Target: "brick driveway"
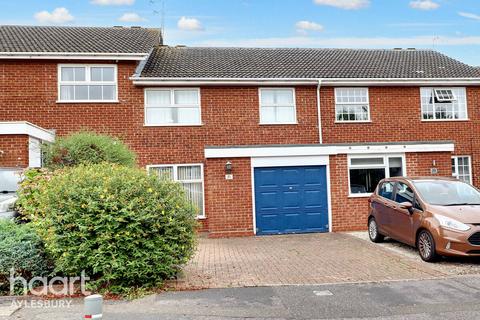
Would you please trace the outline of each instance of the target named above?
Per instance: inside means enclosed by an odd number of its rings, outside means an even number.
[[[218,288],[252,286],[315,284],[347,282],[379,281],[409,279],[422,279],[446,276],[446,274],[433,269],[426,263],[411,260],[347,234],[337,233],[278,236],[223,239],[200,239],[198,250],[190,264],[186,266],[183,276],[175,285],[177,289]]]

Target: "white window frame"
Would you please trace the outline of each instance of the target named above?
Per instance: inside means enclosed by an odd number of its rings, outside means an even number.
[[[118,103],[118,93],[119,89],[118,82],[118,66],[115,64],[59,64],[57,71],[57,90],[58,94],[57,99],[57,103]],[[63,85],[114,85],[115,89],[114,100],[61,100],[61,86]],[[114,67],[114,82],[96,81],[90,81],[91,75],[90,69],[97,67]],[[61,73],[63,67],[79,68],[81,67],[86,68],[85,80],[84,82],[74,81],[62,81],[62,71]]]
[[[173,167],[173,177],[174,177],[173,181],[177,182],[192,183],[197,183],[202,182],[202,195],[203,197],[202,202],[203,206],[201,215],[197,215],[197,219],[206,219],[205,204],[205,184],[204,171],[204,167],[203,163],[189,163],[185,164],[171,164],[151,165],[147,165],[146,168],[148,174],[150,174],[150,168],[158,168]],[[201,180],[196,179],[192,180],[178,180],[178,167],[188,167],[191,166],[200,166],[201,174]]]
[[[335,122],[338,123],[367,123],[371,122],[370,102],[369,93],[369,88],[367,87],[338,87],[340,88],[335,88],[334,92],[335,106]],[[343,102],[338,102],[337,99],[338,94],[336,93],[340,90],[348,90],[350,89],[361,89],[366,90],[367,105],[367,120],[338,120],[338,113],[337,106],[350,105],[355,105],[362,106],[366,105],[364,103],[352,102],[353,103],[347,102],[349,103]]]
[[[453,121],[469,121],[468,106],[468,99],[466,87],[420,87],[420,98],[421,110],[420,114],[421,118],[421,121],[426,122],[430,122]],[[436,90],[451,90],[455,99],[451,101],[458,101],[458,97],[456,96],[454,91],[459,89],[463,90],[465,94],[465,118],[454,119],[436,119],[436,107],[434,98],[432,102],[433,108],[433,113],[434,119],[425,119],[423,116],[427,106],[423,103],[422,94],[422,90],[431,90],[433,94],[433,98],[437,97]],[[448,101],[447,99],[443,101]]]
[[[458,158],[468,158],[469,164],[469,170],[470,176],[469,183],[472,184],[473,184],[473,180],[472,163],[472,157],[469,155],[455,155],[451,157],[453,161],[454,159],[455,161],[455,172],[456,173],[452,172],[452,176],[457,179],[461,181],[464,181],[459,179],[458,160]]]
[[[385,178],[390,178],[389,167],[389,158],[402,158],[402,165],[403,175],[407,176],[406,158],[404,154],[369,154],[367,155],[348,155],[347,159],[348,181],[348,197],[355,198],[365,197],[369,197],[374,193],[351,193],[350,169],[385,169]],[[372,165],[351,165],[351,159],[368,159],[370,158],[383,158],[383,165],[378,164]]]
[[[259,105],[259,124],[262,125],[288,125],[297,124],[297,115],[296,96],[296,92],[295,88],[277,87],[262,87],[258,89]],[[262,106],[262,92],[267,90],[288,90],[292,92],[293,98],[293,105],[291,106],[279,105],[269,105],[264,107],[293,107],[294,109],[294,118],[292,122],[266,122],[262,121]]]
[[[172,88],[154,87],[150,88],[144,88],[144,127],[164,127],[187,126],[203,126],[202,119],[201,92],[200,88],[191,88],[187,87],[181,88]],[[199,123],[181,123],[147,124],[147,91],[170,91],[170,98],[173,103],[170,107],[175,107],[174,100],[175,97],[174,94],[175,91],[197,91],[198,95]],[[197,107],[197,105],[184,105],[184,107]]]

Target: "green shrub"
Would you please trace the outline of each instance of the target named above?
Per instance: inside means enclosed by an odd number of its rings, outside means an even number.
[[[17,192],[18,199],[15,205],[16,209],[20,216],[19,219],[25,221],[30,221],[35,215],[39,214],[39,200],[42,192],[44,191],[45,185],[48,180],[53,173],[50,172],[46,169],[38,169],[35,168],[31,169],[24,170],[23,176],[24,176]]]
[[[53,143],[44,146],[44,163],[47,168],[56,169],[68,166],[75,166],[81,164],[96,164],[104,162],[116,163],[127,166],[135,166],[135,154],[119,139],[105,135],[102,135],[89,132],[78,132],[63,138],[59,138]]]
[[[16,277],[19,276],[23,277],[29,281],[32,277],[39,276],[43,277],[47,275],[51,269],[45,255],[43,243],[40,238],[36,233],[34,228],[28,224],[17,224],[10,220],[0,219],[0,295],[9,293],[10,287],[9,279],[10,275],[10,270],[13,268]]]
[[[56,272],[70,276],[77,276],[83,269],[93,280],[93,288],[107,290],[114,293],[123,293],[140,288],[149,288],[159,285],[162,281],[175,275],[181,265],[189,261],[195,246],[195,209],[187,200],[179,184],[147,175],[144,170],[104,163],[95,165],[82,165],[57,171],[46,183],[39,198],[39,207],[41,214],[36,216],[33,222],[46,245],[46,249],[55,262]]]

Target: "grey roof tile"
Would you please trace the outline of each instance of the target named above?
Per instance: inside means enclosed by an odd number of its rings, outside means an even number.
[[[142,71],[141,77],[168,78],[233,78],[237,79],[256,78],[299,78],[423,78],[480,78],[480,74],[476,68],[460,62],[438,52],[430,50],[384,50],[362,49],[327,49],[295,48],[221,48],[177,47],[157,46],[152,53]]]
[[[0,52],[17,53],[27,52],[38,53],[120,53],[124,54],[133,53],[148,53],[152,47],[161,44],[161,34],[159,29],[133,28],[113,27],[109,28],[101,27],[67,27],[45,26],[6,26],[0,26]]]

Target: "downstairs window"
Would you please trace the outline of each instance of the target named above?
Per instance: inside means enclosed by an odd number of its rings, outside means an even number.
[[[204,206],[204,193],[203,170],[203,166],[199,163],[194,165],[158,165],[148,166],[148,172],[151,174],[155,174],[164,179],[168,179],[179,182],[182,185],[187,197],[197,209],[197,215],[200,219],[205,217]]]
[[[387,156],[379,155],[378,156],[356,157],[353,156],[349,158],[349,193],[353,196],[368,196],[375,191],[375,189],[380,181],[385,178],[391,177],[402,176],[405,174],[405,161],[403,155],[391,155]]]

